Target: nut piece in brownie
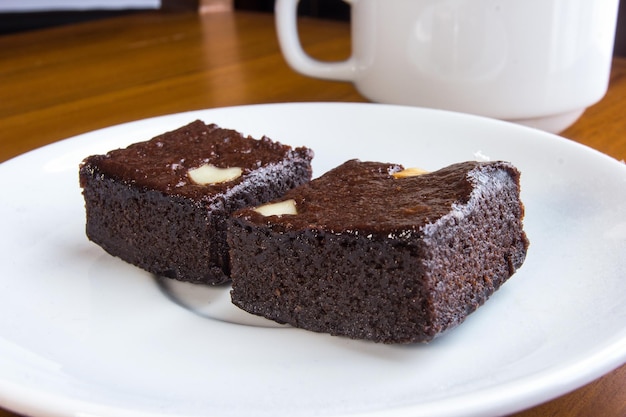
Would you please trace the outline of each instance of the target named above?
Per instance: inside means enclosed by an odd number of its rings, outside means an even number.
[[[278,201],[256,208],[237,211],[229,221],[228,239],[231,249],[232,302],[251,313],[304,329],[385,343],[427,342],[459,324],[490,297],[523,264],[528,245],[522,222],[524,211],[520,198],[519,171],[507,162],[462,162],[428,174],[404,169],[399,165],[351,160],[307,184],[290,191]]]
[[[294,149],[264,137],[260,139],[245,137],[236,131],[196,121],[186,126],[125,148],[111,151],[104,155],[89,156],[81,164],[79,174],[86,206],[86,233],[91,240],[113,255],[157,275],[195,283],[218,284],[229,280],[228,248],[226,242],[226,218],[234,211],[243,207],[257,205],[279,197],[288,190],[310,180],[312,151],[303,147]]]

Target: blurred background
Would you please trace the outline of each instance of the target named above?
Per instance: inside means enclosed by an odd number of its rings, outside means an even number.
[[[190,11],[200,11],[204,8],[217,7],[226,5],[237,10],[248,10],[273,13],[274,0],[1,0],[0,5],[0,35],[49,27],[76,23],[90,20],[107,18],[123,14],[143,12],[149,10],[156,10],[172,13]],[[345,2],[338,0],[301,0],[299,7],[299,13],[304,16],[316,17],[326,19],[349,20],[350,6]],[[621,1],[616,36],[614,54],[618,56],[626,56],[626,2]]]

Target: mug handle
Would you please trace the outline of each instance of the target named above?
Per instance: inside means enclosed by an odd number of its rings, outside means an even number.
[[[305,75],[317,78],[341,81],[354,81],[355,67],[353,55],[345,61],[329,62],[324,62],[313,58],[304,51],[300,42],[297,27],[297,6],[300,0],[277,0],[275,4],[275,19],[278,38],[281,51],[287,62],[293,69]]]

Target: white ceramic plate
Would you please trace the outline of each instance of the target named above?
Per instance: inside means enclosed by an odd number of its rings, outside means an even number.
[[[251,106],[208,110],[143,120],[82,135],[34,151],[0,165],[0,189],[3,196],[0,211],[0,405],[28,415],[123,416],[485,416],[511,413],[563,394],[625,363],[626,353],[626,165],[592,150],[550,134],[502,122],[439,111],[369,104],[316,103]],[[526,229],[532,244],[525,265],[508,283],[462,325],[429,345],[393,346],[374,344],[282,327],[239,311],[229,303],[228,287],[209,289],[174,283],[158,286],[150,275],[104,253],[85,238],[83,200],[78,186],[77,165],[85,156],[132,143],[178,127],[197,118],[257,136],[264,134],[290,145],[306,145],[316,150],[315,176],[350,158],[395,162],[432,170],[457,161],[485,158],[510,160],[522,170],[522,196],[526,206]]]

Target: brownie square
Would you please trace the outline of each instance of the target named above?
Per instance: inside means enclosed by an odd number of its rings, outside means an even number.
[[[86,231],[88,238],[113,255],[154,274],[189,282],[209,284],[220,284],[229,280],[230,269],[226,233],[226,220],[233,211],[244,207],[257,205],[282,196],[286,191],[310,180],[312,151],[306,147],[292,148],[264,137],[257,139],[246,137],[237,131],[223,128],[197,120],[178,129],[106,154],[88,156],[80,165],[79,176],[86,207]]]
[[[524,210],[520,197],[520,172],[507,162],[464,162],[418,176],[398,165],[352,160],[294,190],[268,205],[238,211],[229,219],[228,241],[231,253],[232,301],[242,309],[278,322],[313,331],[386,343],[427,342],[458,325],[489,298],[523,264],[529,243],[522,225]]]

